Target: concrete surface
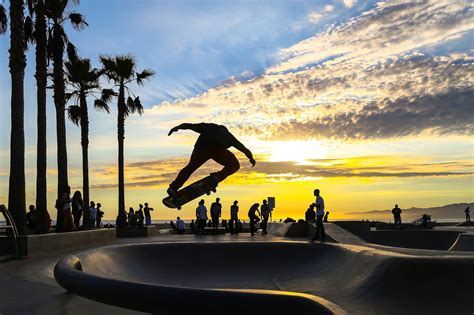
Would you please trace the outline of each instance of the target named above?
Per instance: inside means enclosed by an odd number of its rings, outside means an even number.
[[[157,226],[153,225],[149,225],[151,226],[137,226],[117,227],[116,230],[116,236],[120,238],[120,237],[124,238],[135,237],[148,237],[157,236],[159,233]]]

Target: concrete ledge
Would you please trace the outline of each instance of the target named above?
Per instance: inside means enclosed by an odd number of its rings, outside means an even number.
[[[205,227],[205,234],[208,235],[222,235],[226,234],[226,231],[224,227],[218,227],[216,231],[213,227]]]
[[[135,237],[150,237],[159,235],[158,228],[154,225],[149,226],[122,227],[117,227],[116,230],[116,237],[120,238]]]
[[[83,247],[87,245],[92,245],[110,242],[116,240],[115,229],[107,229],[102,229],[90,230],[62,233],[55,233],[36,235],[21,236],[19,239],[19,244],[20,256],[33,256],[56,251],[68,250]]]

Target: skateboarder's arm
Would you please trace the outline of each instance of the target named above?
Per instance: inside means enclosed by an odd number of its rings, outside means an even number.
[[[246,155],[252,165],[252,167],[255,165],[256,161],[254,160],[252,152],[247,148],[239,141],[233,136],[232,146],[234,147]]]
[[[202,124],[201,124],[184,123],[172,128],[168,134],[169,137],[172,133],[179,131],[177,130],[190,130],[194,131],[198,133],[202,133]]]

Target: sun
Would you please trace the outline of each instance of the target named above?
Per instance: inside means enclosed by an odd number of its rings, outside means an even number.
[[[269,153],[269,161],[272,162],[287,161],[291,161],[299,163],[304,163],[310,160],[315,159],[319,159],[324,158],[326,154],[326,150],[324,146],[319,141],[315,140],[295,140],[293,141],[272,141],[267,148]]]

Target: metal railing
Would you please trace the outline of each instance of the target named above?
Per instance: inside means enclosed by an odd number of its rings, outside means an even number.
[[[5,217],[7,225],[6,226],[7,228],[11,228],[13,236],[15,254],[15,258],[19,258],[19,235],[18,230],[11,214],[7,208],[3,205],[0,205],[0,210],[4,217]]]

